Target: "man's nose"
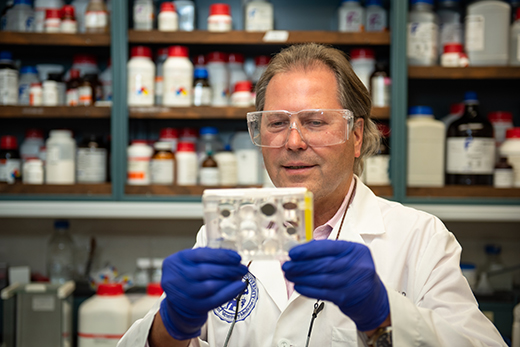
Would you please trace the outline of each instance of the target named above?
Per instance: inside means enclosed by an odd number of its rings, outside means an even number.
[[[286,146],[287,149],[295,150],[300,149],[304,149],[308,147],[307,143],[305,142],[302,134],[301,131],[296,122],[293,122],[290,127],[288,131],[289,131]]]

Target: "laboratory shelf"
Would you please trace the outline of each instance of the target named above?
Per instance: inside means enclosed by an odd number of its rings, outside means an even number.
[[[0,36],[0,44],[5,45],[33,45],[56,46],[110,46],[110,34],[106,33],[94,34],[75,34],[53,33],[34,33],[12,32],[4,32]]]
[[[107,106],[0,106],[0,118],[77,118],[110,118],[111,112],[111,107]]]
[[[492,198],[520,198],[520,188],[495,188],[491,186],[473,186],[451,185],[453,186],[448,186],[436,188],[426,187],[421,187],[407,188],[407,197],[438,197],[477,198],[481,197]]]
[[[326,44],[345,45],[390,45],[390,32],[382,32],[342,33],[334,31],[285,31],[279,30],[264,32],[249,32],[237,30],[228,32],[213,32],[198,30],[187,32],[180,31],[176,32],[162,32],[157,30],[149,31],[144,31],[128,30],[128,39],[130,43],[149,44],[178,44],[201,45],[214,44],[237,45],[284,44],[288,44],[314,42],[318,42]]]
[[[25,195],[42,195],[46,196],[53,195],[84,195],[88,196],[97,195],[111,195],[111,183],[90,184],[56,185],[45,184],[41,185],[33,185],[18,183],[12,184],[0,183],[0,193],[4,199],[6,195],[13,194],[18,198],[23,199]]]
[[[520,67],[499,66],[485,67],[464,67],[460,68],[456,67],[428,66],[421,67],[417,66],[412,67],[408,67],[408,77],[411,79],[516,79],[520,78]]]

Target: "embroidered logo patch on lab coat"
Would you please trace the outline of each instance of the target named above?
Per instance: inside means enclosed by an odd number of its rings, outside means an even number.
[[[245,320],[251,313],[255,306],[258,299],[258,290],[255,277],[251,273],[247,273],[244,277],[244,282],[246,278],[249,280],[249,284],[245,290],[240,298],[239,313],[238,311],[237,322]],[[237,305],[236,298],[232,300],[213,310],[214,314],[222,320],[231,323],[234,318],[236,310],[236,303]]]

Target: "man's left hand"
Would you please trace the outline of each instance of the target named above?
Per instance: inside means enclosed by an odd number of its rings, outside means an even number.
[[[321,240],[311,242],[294,247],[289,253],[291,260],[283,264],[282,268],[287,279],[295,284],[294,289],[301,294],[307,297],[330,301],[337,305],[343,313],[350,317],[356,324],[358,330],[363,331],[373,330],[382,324],[388,316],[390,311],[387,292],[376,271],[370,251],[364,244],[344,241]]]

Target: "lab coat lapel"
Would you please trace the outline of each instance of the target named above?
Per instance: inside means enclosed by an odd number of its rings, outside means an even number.
[[[255,276],[256,280],[262,284],[266,291],[281,311],[285,309],[287,305],[287,289],[280,261],[276,260],[262,260],[258,261],[253,261],[249,267],[249,271]]]

